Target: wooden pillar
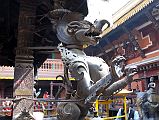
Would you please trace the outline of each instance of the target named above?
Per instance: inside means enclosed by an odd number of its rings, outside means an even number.
[[[50,98],[53,98],[53,81],[51,81],[50,86]]]
[[[16,53],[15,62],[14,77],[14,81],[13,94],[14,98],[21,100],[15,101],[15,104],[13,108],[13,120],[17,114],[20,113],[25,110],[28,111],[33,112],[33,90],[34,84],[33,86],[34,80],[34,76],[33,57],[33,52],[26,47],[30,46],[33,40],[33,34],[35,26],[35,22],[36,6],[36,0],[20,0],[19,16],[18,33],[18,37]],[[24,99],[20,99],[21,98],[26,98]],[[29,119],[30,118],[26,119],[29,120]]]

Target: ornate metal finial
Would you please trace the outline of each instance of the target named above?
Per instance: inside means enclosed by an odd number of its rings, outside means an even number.
[[[148,84],[148,88],[155,88],[155,86],[154,77],[150,77],[150,83]]]

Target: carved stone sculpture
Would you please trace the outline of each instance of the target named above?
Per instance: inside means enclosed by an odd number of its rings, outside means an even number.
[[[130,68],[125,69],[125,63],[126,59],[122,56],[116,57],[112,62],[112,66],[108,66],[104,60],[98,57],[90,56],[86,55],[83,50],[85,45],[96,45],[100,38],[99,36],[101,32],[101,27],[95,26],[91,23],[87,21],[83,20],[83,16],[81,14],[77,13],[70,12],[70,13],[64,15],[61,21],[57,25],[57,37],[62,43],[58,46],[64,65],[69,71],[72,77],[74,77],[77,82],[77,87],[76,92],[72,92],[69,99],[74,100],[79,100],[79,103],[60,103],[57,110],[58,114],[57,116],[58,120],[83,120],[92,104],[98,98],[100,94],[104,93],[104,96],[110,96],[116,93],[125,87],[129,83],[133,81],[132,77],[135,73],[136,67]],[[116,77],[120,80],[115,81]],[[100,26],[104,23],[98,23]]]
[[[138,93],[137,98],[137,103],[140,116],[142,120],[158,120],[159,118],[159,95],[156,94],[155,89],[155,84],[153,79],[155,78],[151,77],[150,79],[150,83],[148,85],[148,90],[146,92],[142,92]]]

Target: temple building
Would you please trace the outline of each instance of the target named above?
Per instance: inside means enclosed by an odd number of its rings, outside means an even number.
[[[128,66],[131,66],[136,65],[138,68],[138,72],[136,76],[134,78],[134,82],[130,85],[128,85],[128,89],[138,91],[143,91],[147,90],[147,86],[149,82],[150,77],[153,76],[155,80],[157,88],[157,92],[159,93],[159,54],[159,6],[159,2],[156,0],[135,0],[127,3],[123,8],[116,12],[113,16],[114,22],[113,26],[109,28],[104,31],[102,40],[100,42],[97,46],[92,46],[85,50],[89,55],[93,55],[101,57],[110,64],[111,64],[111,60],[117,55],[122,55],[126,57]]]

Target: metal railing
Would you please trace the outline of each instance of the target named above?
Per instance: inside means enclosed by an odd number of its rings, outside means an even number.
[[[59,99],[55,100],[54,98],[35,98],[33,99],[34,105],[33,103],[34,111],[35,112],[42,112],[44,113],[44,117],[46,118],[55,117],[57,112],[56,113],[58,103],[61,102],[72,102],[77,103],[75,102],[79,102],[83,99],[79,100],[69,100]],[[12,116],[12,112],[14,107],[16,103],[15,101],[17,100],[26,99],[31,100],[31,98],[22,98],[18,99],[9,98],[5,99],[0,99],[0,116]],[[7,102],[11,104],[6,105]]]

